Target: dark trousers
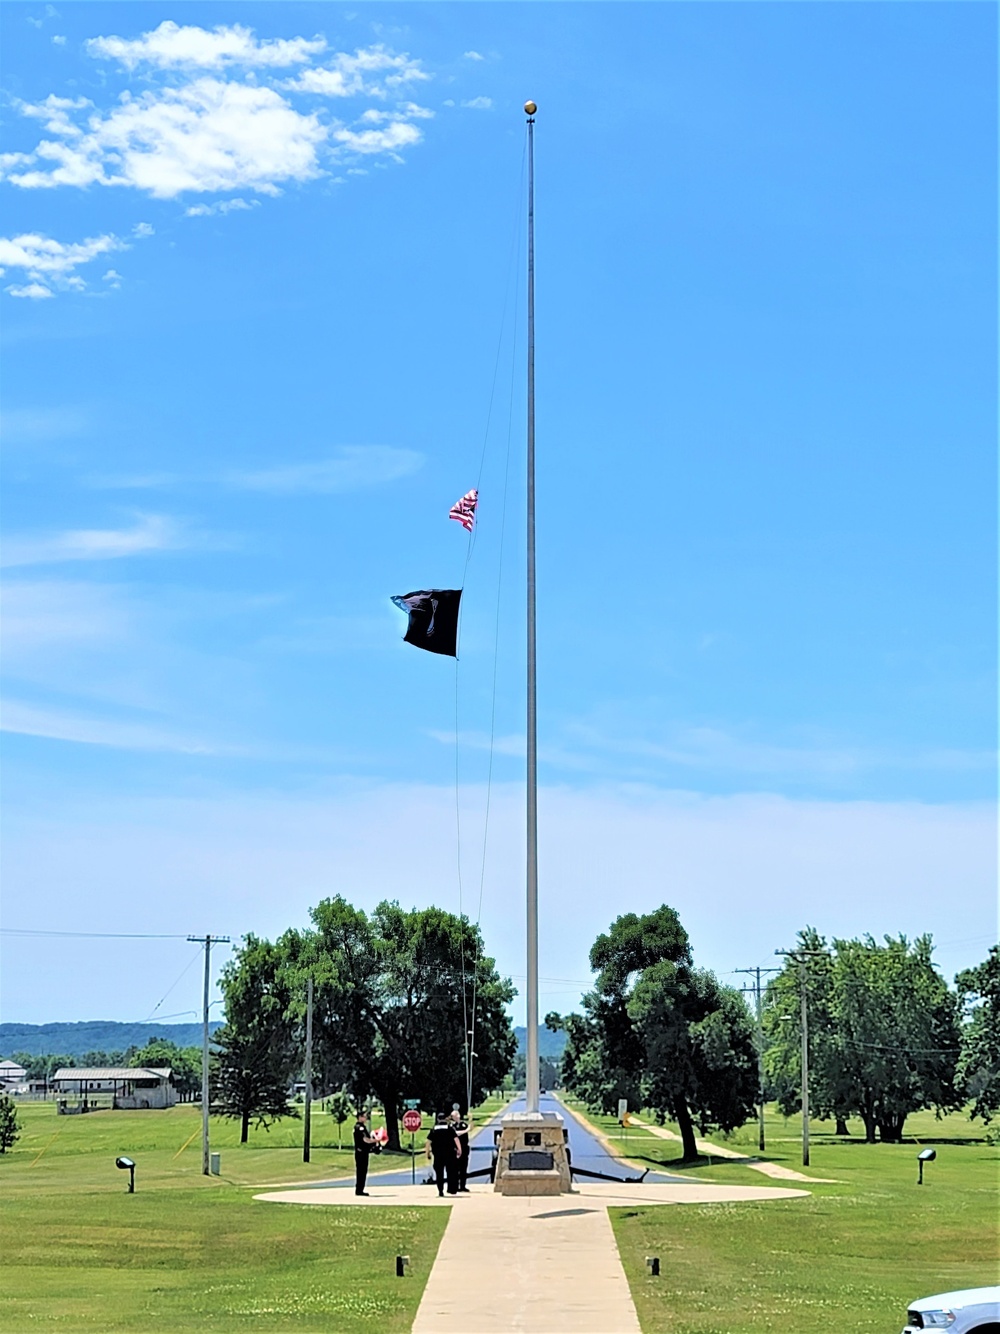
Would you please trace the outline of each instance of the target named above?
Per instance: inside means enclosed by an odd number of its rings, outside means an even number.
[[[451,1153],[446,1156],[434,1157],[434,1163],[435,1181],[439,1195],[443,1193],[445,1182],[447,1182],[447,1190],[450,1195],[458,1192],[459,1159]]]
[[[467,1148],[463,1153],[459,1160],[458,1179],[458,1189],[463,1191],[467,1189],[467,1180],[469,1165],[470,1154]]]
[[[368,1171],[369,1161],[369,1154],[355,1153],[356,1179],[355,1194],[361,1194],[364,1190]]]

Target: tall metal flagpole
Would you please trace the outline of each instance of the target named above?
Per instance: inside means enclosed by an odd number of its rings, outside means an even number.
[[[527,876],[526,1100],[526,1111],[531,1114],[539,1111],[538,993],[537,780],[536,625],[535,542],[535,393],[534,370],[534,180],[533,137],[536,103],[529,101],[523,106],[527,116],[528,154],[527,427]]]

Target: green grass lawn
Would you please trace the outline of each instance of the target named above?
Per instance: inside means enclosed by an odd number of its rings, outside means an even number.
[[[866,1145],[859,1138],[835,1138],[830,1123],[813,1123],[810,1168],[801,1168],[800,1124],[770,1111],[766,1121],[767,1152],[760,1156],[818,1177],[836,1178],[836,1185],[809,1185],[810,1197],[783,1202],[619,1209],[610,1211],[617,1241],[644,1332],[679,1334],[824,1334],[831,1330],[900,1334],[908,1300],[936,1292],[997,1282],[1000,1151],[984,1142],[982,1126],[957,1113],[939,1120],[930,1112],[908,1118],[906,1144]],[[677,1160],[679,1146],[636,1129],[628,1130],[627,1157],[648,1167],[658,1163],[706,1181],[781,1185],[738,1163],[702,1162],[682,1169]],[[717,1143],[757,1156],[756,1125],[750,1125]],[[937,1147],[937,1160],[927,1166],[923,1188],[917,1186],[916,1152],[926,1143]],[[661,1277],[649,1278],[644,1259],[652,1254],[661,1257]],[[592,1118],[607,1133],[622,1133],[613,1118]]]
[[[200,1109],[187,1105],[163,1111],[109,1111],[57,1118],[53,1104],[25,1104],[18,1108],[23,1135],[13,1151],[0,1157],[0,1248],[4,1257],[4,1332],[44,1328],[107,1331],[152,1328],[209,1331],[409,1331],[450,1210],[424,1208],[367,1210],[270,1204],[252,1199],[253,1187],[344,1175],[354,1169],[351,1150],[338,1151],[336,1125],[321,1112],[314,1115],[312,1164],[301,1163],[302,1121],[288,1120],[268,1131],[252,1131],[249,1145],[239,1146],[237,1125],[212,1118],[211,1141],[222,1154],[222,1176],[201,1175]],[[137,1161],[136,1195],[126,1194],[127,1174],[113,1166],[118,1153]],[[395,1255],[411,1256],[409,1277],[395,1278]],[[373,1170],[406,1162],[395,1156],[372,1161]]]

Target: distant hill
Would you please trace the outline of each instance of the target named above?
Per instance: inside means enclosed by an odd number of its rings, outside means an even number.
[[[539,1025],[539,1056],[544,1059],[555,1061],[560,1058],[566,1043],[566,1033],[562,1030],[554,1032],[548,1029],[543,1025]],[[526,1026],[517,1026],[514,1030],[518,1045],[518,1051],[523,1055],[526,1051]]]
[[[199,1046],[202,1040],[202,1025],[198,1023],[126,1023],[96,1020],[70,1023],[28,1024],[0,1023],[0,1058],[10,1058],[16,1051],[36,1055],[52,1054],[79,1057],[90,1051],[120,1051],[132,1046],[142,1047],[154,1037],[162,1037],[182,1046]],[[211,1032],[221,1026],[219,1021],[211,1021]]]

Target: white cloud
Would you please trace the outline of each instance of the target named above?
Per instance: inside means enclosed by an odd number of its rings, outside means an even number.
[[[65,35],[53,35],[52,39],[52,43],[58,46],[65,46],[67,42],[67,39]]]
[[[150,224],[143,222],[139,222],[133,229],[133,236],[143,238],[154,235],[154,229]]]
[[[466,59],[477,62],[482,62],[485,58],[482,54],[474,50],[469,50],[464,53],[463,58]]]
[[[84,529],[33,537],[11,537],[4,542],[0,564],[8,568],[12,567],[86,560],[116,559],[156,551],[176,549],[184,545],[182,531],[174,521],[163,516],[145,515],[133,527],[125,529]]]
[[[50,114],[46,128],[56,137],[41,141],[27,166],[32,169],[8,172],[11,182],[24,188],[101,185],[134,187],[157,198],[171,198],[183,192],[225,191],[246,188],[274,195],[278,182],[308,180],[319,174],[317,148],[328,134],[315,115],[301,115],[278,93],[269,88],[202,77],[181,87],[147,91],[134,99],[127,91],[113,110],[88,114],[85,129],[70,118],[65,99],[50,99],[36,107],[22,108],[24,114]],[[56,164],[48,169],[31,165],[39,160]]]
[[[279,494],[321,493],[341,492],[389,482],[414,473],[422,466],[423,456],[416,451],[382,446],[346,446],[339,449],[335,457],[314,462],[284,466],[256,471],[232,474],[229,479],[232,484],[241,488]]]
[[[493,104],[491,98],[484,96],[480,96],[463,102],[461,106],[471,109],[487,109],[491,108]]]
[[[324,66],[305,70],[295,79],[284,84],[287,89],[329,97],[346,97],[364,94],[383,97],[407,84],[426,80],[430,77],[421,67],[420,62],[410,57],[408,53],[395,54],[381,45],[365,49],[358,49],[353,54],[339,53]]]
[[[38,282],[33,282],[28,284],[8,286],[5,290],[13,297],[31,299],[45,299],[54,297],[54,293],[49,288]]]
[[[423,137],[417,127],[406,121],[393,121],[381,129],[373,129],[356,131],[345,128],[336,129],[333,133],[333,138],[349,150],[363,154],[395,153],[401,148],[414,145]]]
[[[230,66],[250,68],[287,66],[306,63],[326,49],[327,44],[323,37],[257,40],[253,30],[237,24],[231,26],[219,25],[210,31],[196,26],[181,26],[167,19],[157,28],[131,40],[116,36],[98,37],[85,42],[86,51],[93,57],[114,60],[130,71],[143,64],[162,69],[204,69],[218,70]]]
[[[54,296],[52,287],[81,289],[86,285],[74,270],[103,254],[129,248],[117,237],[110,234],[86,239],[78,243],[63,243],[38,233],[26,233],[10,238],[0,238],[0,275],[8,269],[19,269],[31,281],[25,286],[10,286],[6,289],[11,296],[41,299]]]
[[[198,739],[176,734],[159,726],[144,723],[81,716],[49,708],[40,708],[15,700],[4,700],[0,720],[0,731],[50,739],[129,750],[178,752],[188,754],[220,754],[218,747]]]
[[[248,201],[240,197],[229,200],[225,200],[209,205],[196,205],[185,209],[185,216],[191,217],[202,216],[212,216],[218,214],[226,214],[233,211],[245,211],[259,206],[260,200]]]

